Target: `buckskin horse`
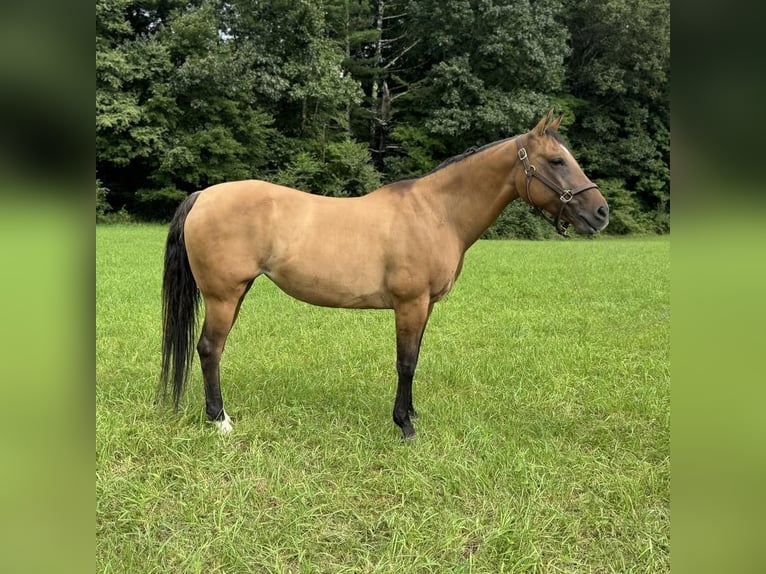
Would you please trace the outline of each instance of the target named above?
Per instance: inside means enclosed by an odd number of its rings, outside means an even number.
[[[257,180],[222,183],[194,193],[182,202],[170,224],[165,253],[163,284],[163,331],[160,394],[165,397],[169,381],[176,408],[182,395],[192,360],[200,293],[206,310],[197,349],[203,375],[207,415],[223,433],[232,431],[232,423],[224,408],[220,385],[219,366],[225,343],[246,294],[257,277],[265,275],[287,294],[307,303],[327,307],[394,310],[398,382],[392,417],[407,440],[415,437],[412,385],[422,339],[433,306],[451,290],[460,273],[465,252],[493,222],[509,202],[521,198],[546,218],[564,236],[570,223],[578,233],[591,236],[608,225],[609,207],[596,185],[588,179],[557,133],[561,118],[553,120],[552,110],[530,132],[486,145],[450,159],[423,177],[391,183],[361,197],[339,198],[320,196]]]

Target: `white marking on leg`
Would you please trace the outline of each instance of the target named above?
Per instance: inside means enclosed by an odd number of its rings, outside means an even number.
[[[224,410],[224,416],[223,420],[213,421],[218,429],[219,433],[224,434],[228,434],[233,430],[233,426],[231,420],[226,412]]]

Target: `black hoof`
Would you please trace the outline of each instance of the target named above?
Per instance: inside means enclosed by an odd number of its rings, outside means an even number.
[[[402,428],[402,440],[405,442],[414,442],[416,438],[416,431],[412,425],[407,425]]]

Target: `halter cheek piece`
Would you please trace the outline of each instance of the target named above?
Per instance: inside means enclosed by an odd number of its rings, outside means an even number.
[[[538,172],[534,166],[530,164],[527,152],[523,145],[523,141],[520,137],[517,142],[519,159],[522,163],[526,177],[526,193],[528,203],[535,209],[538,214],[555,228],[557,233],[565,237],[567,236],[567,230],[570,222],[562,221],[561,218],[565,205],[571,201],[574,196],[592,188],[599,187],[591,181],[575,189],[563,189],[556,183]],[[530,183],[533,178],[536,178],[549,188],[558,194],[561,204],[555,219],[543,211],[532,201],[530,193]]]

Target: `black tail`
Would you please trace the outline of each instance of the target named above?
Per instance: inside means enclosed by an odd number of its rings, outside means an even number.
[[[189,372],[194,350],[193,340],[195,336],[198,306],[200,294],[190,268],[183,235],[184,225],[187,216],[198,197],[198,193],[194,193],[185,199],[178,208],[171,222],[166,243],[162,292],[163,333],[162,350],[162,364],[159,389],[161,398],[166,399],[168,382],[172,380],[172,395],[175,406],[179,404]]]

